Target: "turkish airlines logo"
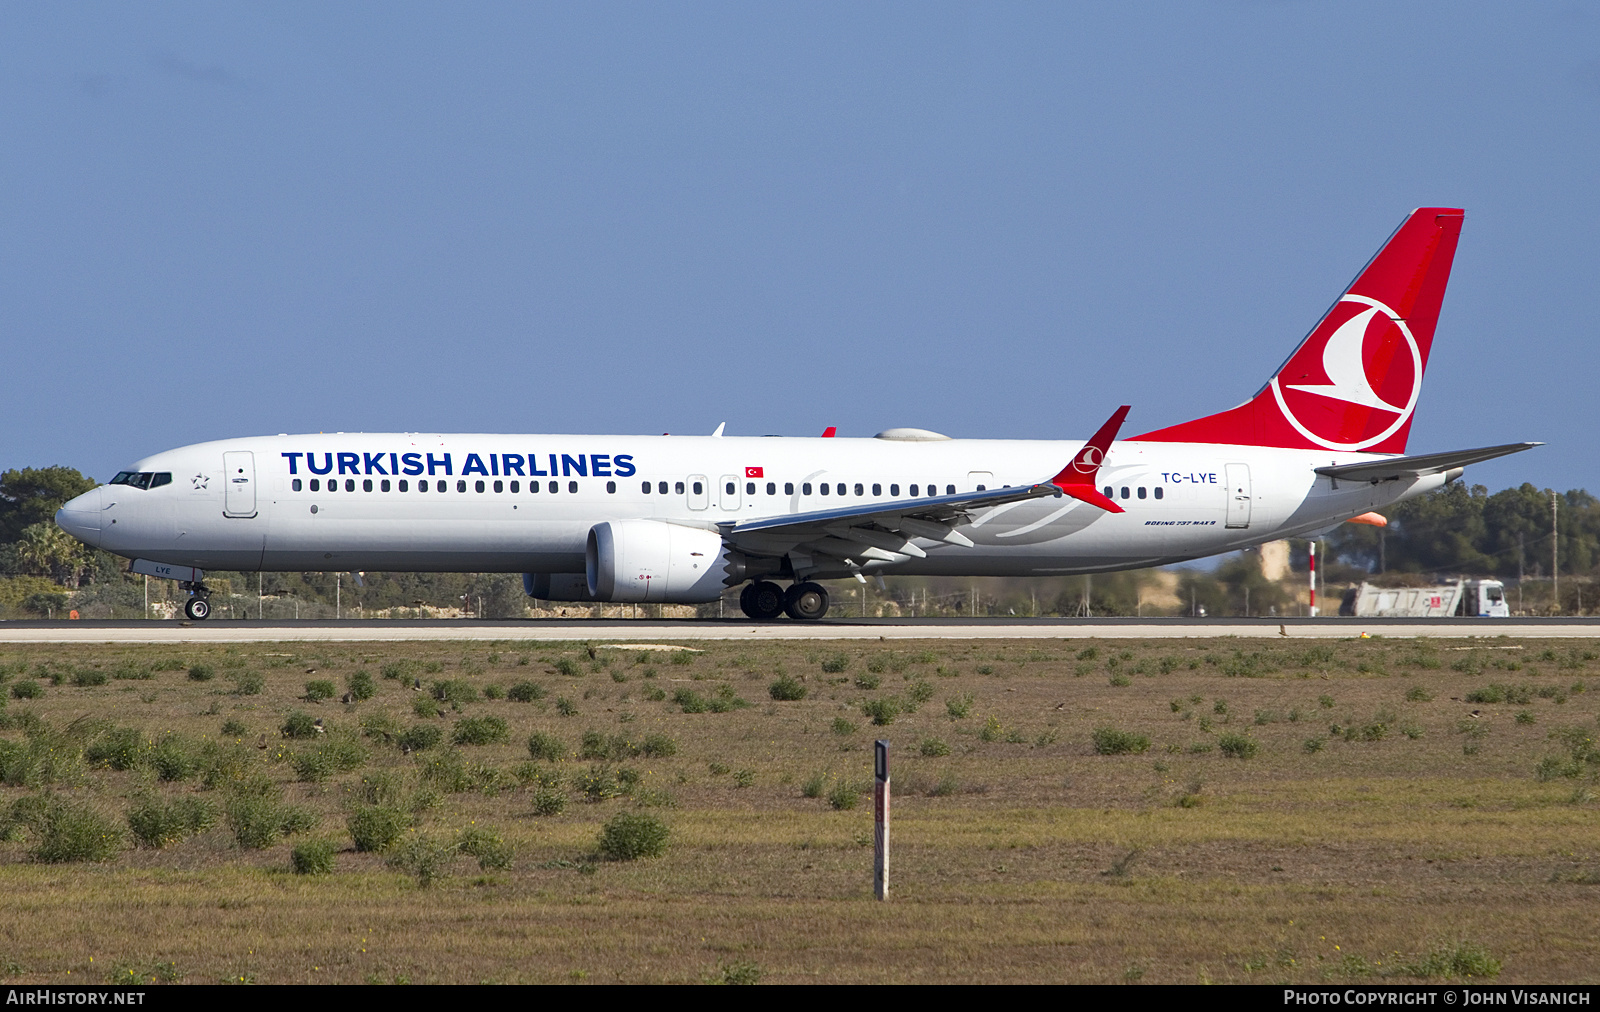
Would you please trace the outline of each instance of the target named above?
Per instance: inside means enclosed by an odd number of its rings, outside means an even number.
[[[1355,451],[1379,444],[1399,430],[1412,416],[1420,393],[1423,371],[1420,349],[1406,322],[1385,304],[1363,295],[1345,294],[1317,331],[1271,381],[1274,396],[1287,421],[1306,439],[1327,449]]]
[[[1088,445],[1083,448],[1073,463],[1073,469],[1082,474],[1092,474],[1100,467],[1104,459],[1104,453],[1098,446]]]

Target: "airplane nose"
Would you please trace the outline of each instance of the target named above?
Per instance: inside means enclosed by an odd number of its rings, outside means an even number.
[[[56,522],[61,529],[91,547],[99,547],[101,537],[102,489],[98,487],[71,500],[62,506],[55,515]]]

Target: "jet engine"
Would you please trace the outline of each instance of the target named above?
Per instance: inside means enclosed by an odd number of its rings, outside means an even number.
[[[652,520],[625,520],[599,523],[589,531],[586,549],[587,589],[594,600],[616,602],[699,603],[717,600],[725,588],[729,553],[718,533]]]

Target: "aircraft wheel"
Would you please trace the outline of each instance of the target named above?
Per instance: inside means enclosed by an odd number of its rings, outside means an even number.
[[[813,621],[821,618],[827,613],[829,605],[829,596],[827,590],[820,585],[810,582],[803,582],[791,586],[785,594],[784,610],[791,619],[802,621]]]
[[[203,620],[209,617],[211,610],[208,602],[205,598],[197,597],[191,597],[184,606],[184,611],[187,617],[193,620]]]
[[[785,612],[785,595],[783,589],[773,582],[760,581],[750,584],[741,594],[741,608],[748,617],[760,621],[768,621],[777,618]]]

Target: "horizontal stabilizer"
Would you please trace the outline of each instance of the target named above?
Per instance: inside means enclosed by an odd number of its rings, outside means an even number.
[[[1317,474],[1340,480],[1375,482],[1419,477],[1437,474],[1532,448],[1544,444],[1537,442],[1523,442],[1496,446],[1420,455],[1394,457],[1387,459],[1315,468]]]

